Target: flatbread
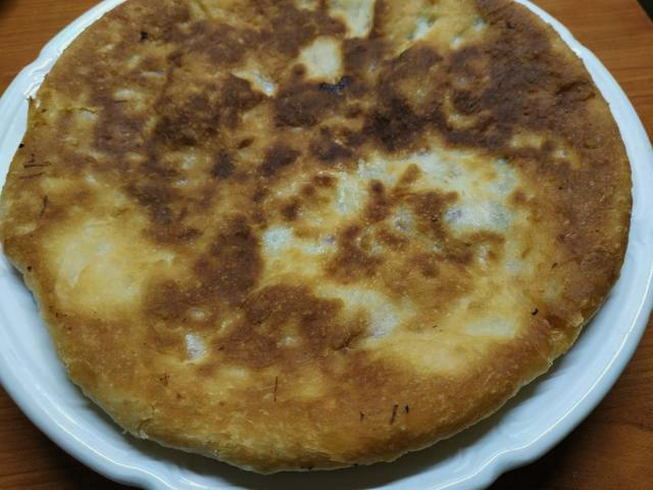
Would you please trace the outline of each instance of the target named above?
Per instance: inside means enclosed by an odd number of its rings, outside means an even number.
[[[129,0],[87,29],[63,54],[30,105],[28,133],[13,162],[2,196],[0,232],[5,253],[25,276],[72,380],[131,434],[261,472],[338,467],[392,460],[452,435],[492,413],[569,348],[617,280],[626,247],[631,205],[629,164],[608,107],[579,60],[549,26],[520,5],[504,0],[358,0]]]

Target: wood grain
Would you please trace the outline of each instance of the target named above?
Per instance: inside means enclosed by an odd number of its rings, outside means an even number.
[[[556,448],[537,462],[504,475],[494,484],[493,489],[589,489],[596,490],[653,488],[653,389],[653,332],[649,329],[631,363],[611,393],[584,423]],[[621,84],[634,104],[649,134],[653,136],[653,24],[635,0],[594,0],[588,3],[569,0],[535,0],[538,4],[568,26],[580,41],[597,54]],[[84,467],[54,445],[30,423],[0,388],[0,489],[111,489],[126,488],[107,480]],[[97,2],[92,0],[0,0],[0,91],[4,90],[21,68],[36,58],[43,44],[67,24]]]

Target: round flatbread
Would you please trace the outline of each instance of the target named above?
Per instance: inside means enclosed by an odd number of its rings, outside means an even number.
[[[619,274],[627,241],[631,205],[629,164],[609,109],[580,61],[551,28],[521,5],[504,0],[178,0],[129,0],[92,25],[65,51],[30,105],[29,129],[12,165],[1,201],[3,247],[33,292],[71,379],[131,434],[260,472],[337,467],[391,460],[450,436],[492,413],[568,349],[604,299]]]

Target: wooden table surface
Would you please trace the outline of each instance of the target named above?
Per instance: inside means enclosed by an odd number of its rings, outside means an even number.
[[[535,463],[503,475],[492,489],[653,489],[653,331],[649,329],[629,366],[613,390],[587,420],[554,450]],[[597,54],[621,84],[631,99],[649,133],[653,136],[653,24],[635,0],[535,0],[538,4],[568,26],[579,40]],[[111,482],[87,469],[58,448],[33,426],[0,387],[0,488],[107,489],[127,488]],[[21,68],[35,59],[42,45],[63,27],[97,2],[93,0],[0,0],[0,92],[4,90]]]

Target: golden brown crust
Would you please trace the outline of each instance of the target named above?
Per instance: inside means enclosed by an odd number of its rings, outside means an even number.
[[[544,371],[569,347],[617,278],[625,251],[631,202],[629,168],[621,140],[607,106],[582,65],[555,33],[524,8],[507,0],[456,0],[397,2],[230,0],[129,0],[92,26],[64,53],[32,103],[27,135],[13,162],[2,197],[0,233],[6,255],[19,267],[37,298],[71,378],[131,433],[262,472],[306,468],[330,468],[392,459],[453,434],[495,411],[523,385]]]

